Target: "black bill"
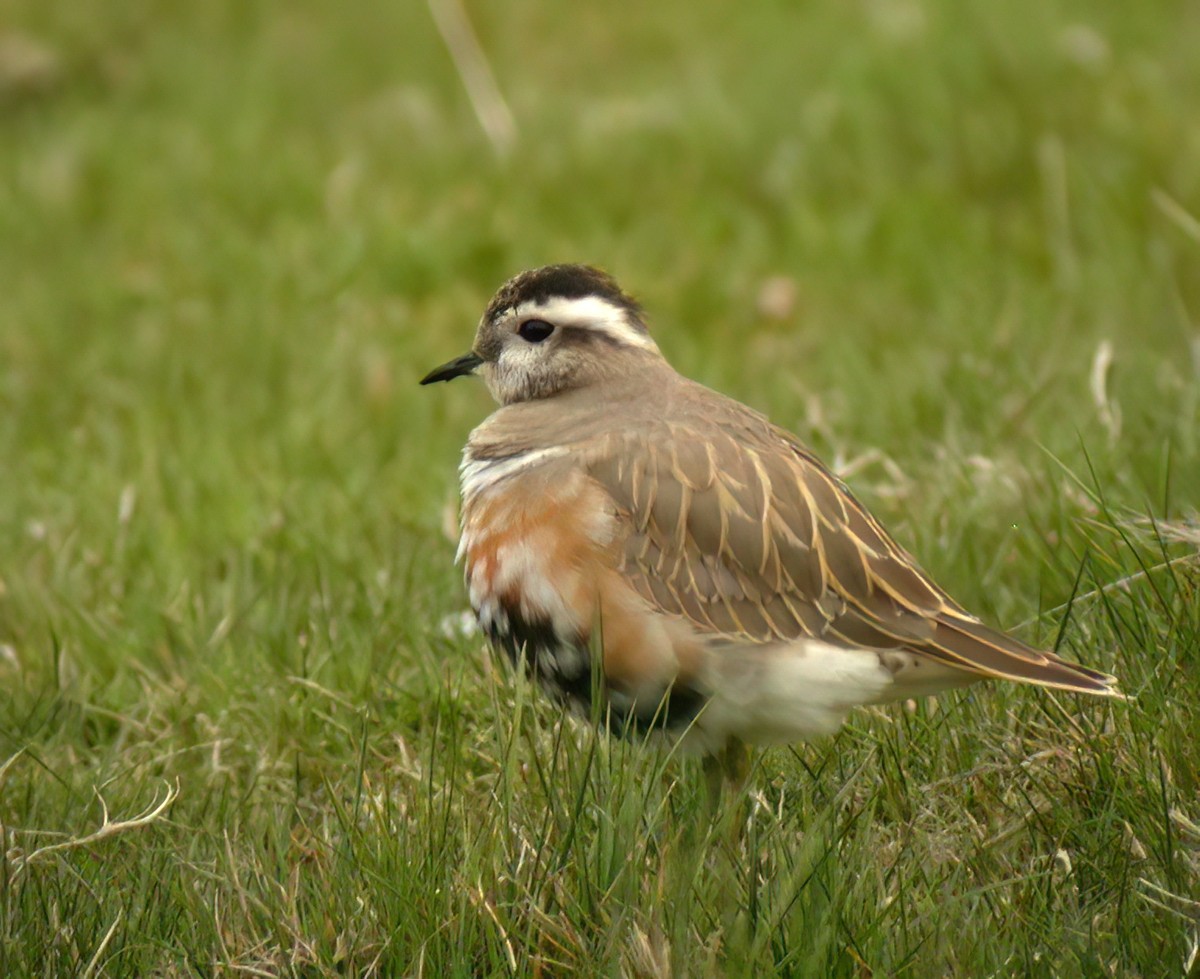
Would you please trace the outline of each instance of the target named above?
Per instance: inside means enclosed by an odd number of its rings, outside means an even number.
[[[472,374],[483,362],[483,358],[473,352],[469,352],[433,370],[420,381],[421,386],[440,381],[449,381],[460,376]]]

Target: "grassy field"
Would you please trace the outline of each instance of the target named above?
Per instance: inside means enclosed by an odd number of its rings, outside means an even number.
[[[847,3],[470,4],[470,13],[516,125],[508,153],[485,137],[426,4],[132,0],[123,4],[0,1],[0,975],[1180,976],[1200,974],[1200,414],[1200,7],[1190,2],[1092,5],[1078,0],[864,0]],[[659,747],[607,741],[561,719],[454,626],[466,603],[450,537],[459,446],[490,406],[481,385],[418,389],[420,374],[464,350],[491,290],[521,267],[575,259],[605,265],[648,305],[659,344],[679,369],[760,408],[816,446],[958,599],[990,620],[1120,676],[1131,704],[989,685],[933,701],[856,714],[836,739],[758,755],[751,791],[710,820],[698,766]]]

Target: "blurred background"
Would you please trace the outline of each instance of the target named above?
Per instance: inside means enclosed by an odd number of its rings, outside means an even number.
[[[377,537],[379,516],[411,523],[419,534],[440,525],[463,436],[489,408],[481,386],[421,392],[414,379],[465,348],[488,295],[513,272],[550,261],[585,261],[606,267],[648,307],[661,347],[679,369],[769,412],[841,466],[892,521],[957,507],[952,527],[914,520],[906,544],[985,518],[981,550],[994,554],[1050,455],[1075,473],[1095,467],[1107,492],[1137,509],[1175,486],[1200,484],[1195,441],[1200,273],[1200,13],[1194,3],[1155,2],[1124,9],[1069,2],[962,3],[910,0],[816,3],[559,5],[519,1],[463,7],[455,0],[333,7],[312,3],[5,3],[0,8],[0,444],[9,474],[0,515],[14,569],[41,547],[30,524],[67,540],[79,522],[103,525],[124,506],[157,519],[149,539],[220,548],[299,508],[323,535],[355,507],[375,511],[343,536]],[[919,548],[938,572],[939,546]]]
[[[402,732],[421,746],[450,670],[480,661],[476,642],[443,628],[466,605],[453,557],[455,470],[464,436],[491,408],[482,385],[418,389],[422,373],[467,349],[486,299],[505,278],[535,264],[580,260],[607,268],[646,305],[660,348],[681,371],[759,408],[815,446],[958,598],[990,619],[1120,674],[1135,693],[1196,658],[1175,623],[1131,613],[1135,639],[1094,613],[1062,627],[1060,605],[1160,562],[1195,558],[1200,477],[1200,4],[1178,0],[1106,5],[1073,0],[867,0],[744,4],[415,0],[388,3],[0,0],[0,688],[0,756],[39,758],[9,769],[8,823],[70,829],[95,817],[89,786],[102,778],[141,801],[152,776],[204,778],[233,825],[339,788],[364,744]],[[1182,786],[1195,783],[1186,725],[1163,725]],[[1182,961],[1178,940],[1167,937],[1123,962]],[[457,710],[487,713],[480,677],[468,673]],[[79,945],[85,963],[109,925],[98,910],[91,944]],[[222,853],[218,827],[193,844]],[[194,795],[185,826],[210,819]]]
[[[247,466],[261,473],[266,454],[315,439],[340,452],[371,429],[386,436],[356,448],[379,461],[389,445],[423,488],[452,468],[457,427],[429,445],[429,424],[463,425],[485,406],[464,392],[415,392],[410,380],[464,345],[491,290],[514,271],[551,261],[584,260],[607,267],[648,306],[664,348],[680,368],[775,412],[786,426],[829,427],[852,445],[902,446],[915,432],[990,448],[1018,433],[1067,451],[1075,433],[1121,436],[1114,418],[1099,418],[1087,380],[1103,343],[1126,411],[1168,431],[1189,408],[1195,379],[1200,141],[1196,5],[1152,2],[1127,11],[1066,2],[995,5],[888,0],[844,4],[764,3],[737,10],[688,2],[569,7],[520,1],[463,8],[454,0],[334,8],[317,3],[51,5],[5,1],[0,39],[4,274],[3,394],[11,407],[4,443],[43,479],[70,457],[108,451],[113,468],[136,466],[130,414],[143,419],[142,445],[243,430]],[[451,48],[461,27],[475,32],[499,102],[477,115]],[[1160,452],[1136,438],[1126,450]]]

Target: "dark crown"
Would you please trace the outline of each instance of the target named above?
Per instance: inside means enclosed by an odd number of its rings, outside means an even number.
[[[527,302],[542,304],[553,298],[575,299],[591,296],[597,296],[626,311],[632,324],[642,331],[646,331],[642,316],[642,309],[634,299],[625,293],[611,276],[597,268],[579,264],[559,264],[546,266],[520,273],[504,284],[490,302],[485,313],[485,320],[492,320],[507,310]]]

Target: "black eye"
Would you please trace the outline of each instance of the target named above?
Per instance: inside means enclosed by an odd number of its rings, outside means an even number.
[[[519,335],[529,343],[540,343],[549,337],[555,328],[552,324],[543,320],[531,319],[522,323],[518,329]]]

